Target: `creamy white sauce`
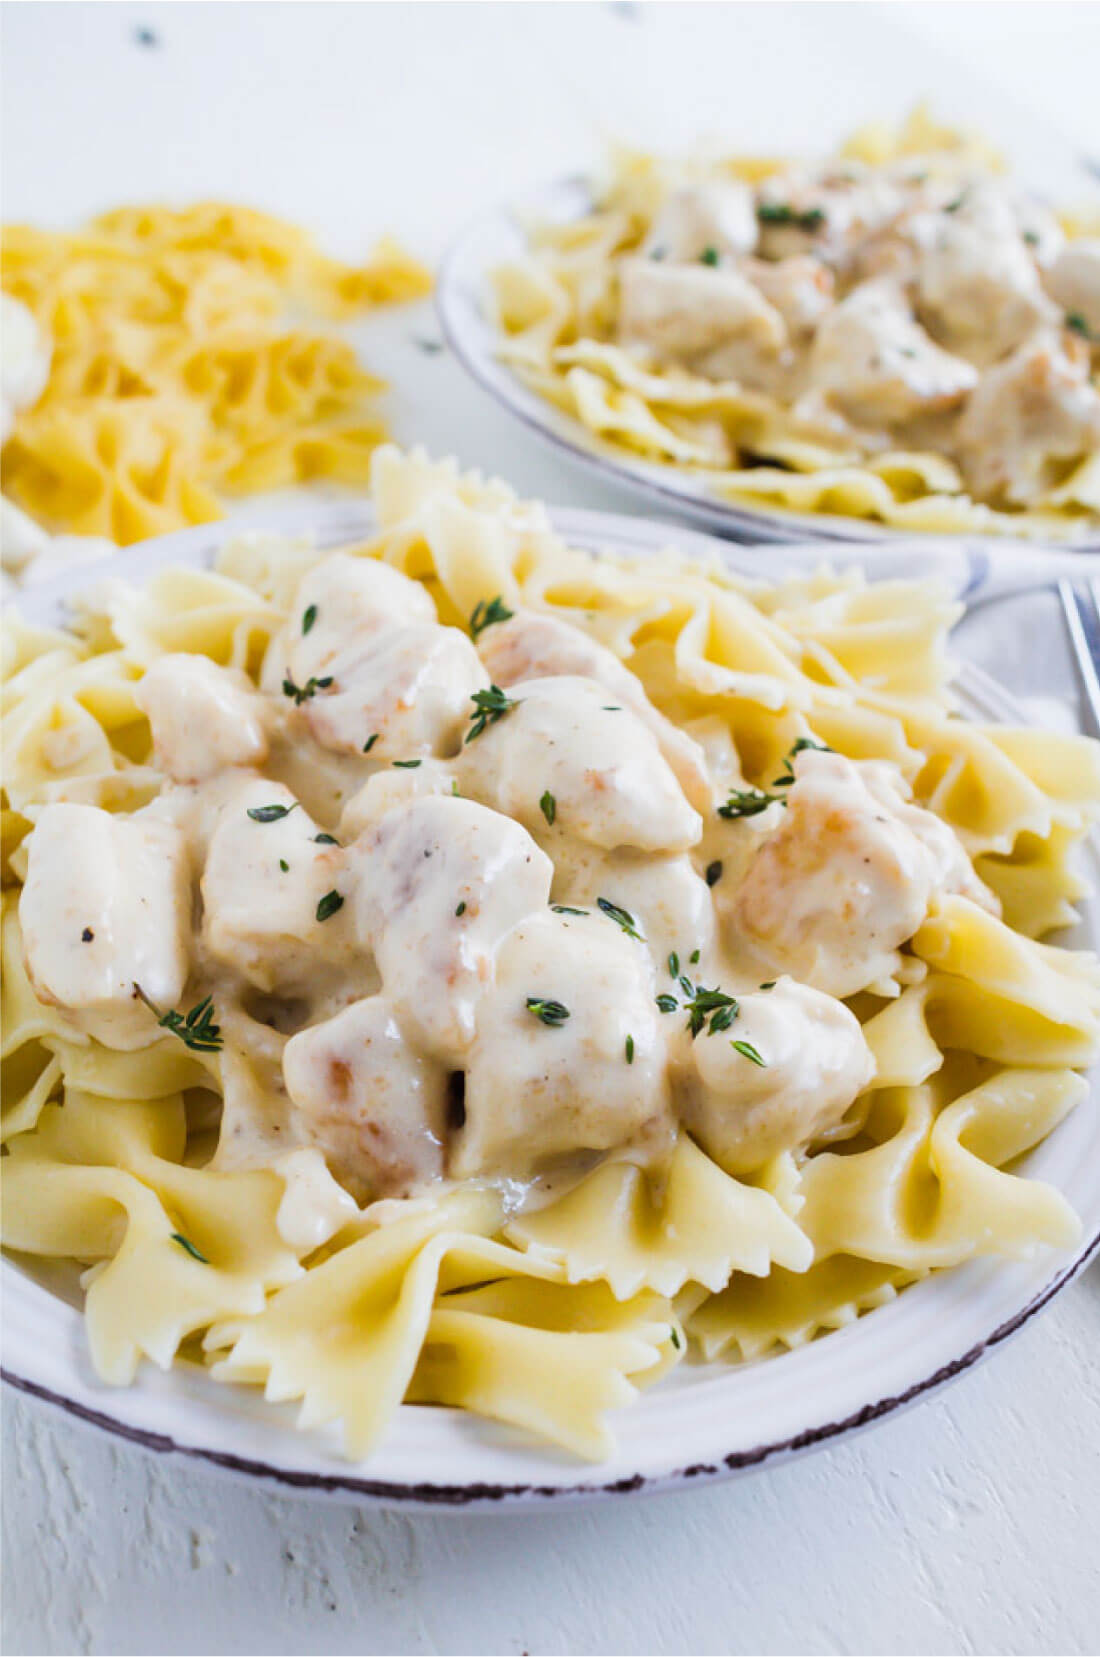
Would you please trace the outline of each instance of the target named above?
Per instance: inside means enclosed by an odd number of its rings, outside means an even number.
[[[940,157],[915,157],[878,169],[847,161],[781,171],[758,185],[699,179],[672,187],[639,246],[616,256],[618,340],[653,364],[760,391],[789,405],[801,435],[809,442],[872,454],[887,447],[933,448],[958,461],[972,496],[1004,509],[1032,506],[1079,462],[1100,449],[1100,396],[1089,370],[1100,343],[1100,240],[1083,238],[1067,242],[1051,210],[995,178]],[[719,428],[714,438],[719,453],[726,440]]]
[[[285,1190],[277,1212],[276,1223],[279,1234],[287,1246],[303,1254],[309,1253],[327,1242],[359,1213],[356,1203],[347,1191],[333,1178],[320,1151],[312,1148],[300,1148],[275,1159],[272,1167],[285,1181]]]
[[[28,969],[37,993],[107,1045],[125,1049],[163,1038],[156,1018],[212,998],[223,1101],[215,1168],[273,1167],[286,1180],[279,1231],[296,1249],[318,1248],[367,1201],[414,1195],[458,1178],[492,1180],[511,1204],[544,1202],[603,1156],[659,1165],[685,1128],[735,1173],[836,1133],[872,1071],[859,1024],[838,998],[875,984],[886,993],[907,977],[903,947],[939,892],[957,890],[991,903],[950,828],[912,804],[896,767],[801,752],[785,799],[745,820],[720,819],[714,806],[743,781],[728,732],[705,720],[691,736],[658,713],[621,661],[564,622],[525,613],[486,630],[479,647],[427,616],[430,598],[400,574],[340,554],[309,572],[263,669],[262,689],[202,658],[164,656],[139,685],[164,783],[151,805],[129,815],[71,803],[45,806],[30,837],[20,910]],[[439,710],[436,644],[455,637],[468,666],[461,726],[433,727],[434,752],[394,762],[306,714],[317,697],[373,714],[391,689],[362,675],[363,649],[399,640],[406,729],[426,731]],[[412,632],[425,638],[423,675],[406,649]],[[473,697],[491,675],[498,688],[488,706]]]

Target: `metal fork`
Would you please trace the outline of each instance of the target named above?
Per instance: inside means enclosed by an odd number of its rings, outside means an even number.
[[[1100,578],[1093,578],[1090,582],[1075,583],[1067,579],[1058,581],[1057,590],[1062,606],[1082,692],[1086,729],[1091,736],[1100,737]]]

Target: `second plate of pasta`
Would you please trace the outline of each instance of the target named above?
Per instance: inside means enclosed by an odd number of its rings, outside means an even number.
[[[1100,1026],[1088,828],[1100,802],[1096,745],[1014,723],[1011,700],[951,675],[944,645],[958,606],[936,585],[815,572],[755,583],[703,537],[594,513],[550,513],[493,482],[386,448],[373,463],[374,509],[318,504],[258,512],[254,534],[212,525],[121,554],[100,590],[42,589],[13,626],[7,662],[4,963],[6,1372],[14,1383],[152,1447],[321,1494],[429,1503],[549,1502],[725,1476],[860,1427],[969,1367],[1079,1271],[1100,1234],[1100,1121],[1086,1081]]]
[[[565,179],[469,226],[442,269],[436,300],[452,347],[480,383],[541,436],[707,525],[746,539],[818,538],[878,542],[901,533],[1029,537],[1051,544],[1096,546],[1100,535],[1100,252],[1094,207],[1060,212],[1004,176],[988,145],[940,127],[919,110],[897,131],[867,130],[828,157],[802,162],[708,151],[675,158],[616,151],[603,177]]]

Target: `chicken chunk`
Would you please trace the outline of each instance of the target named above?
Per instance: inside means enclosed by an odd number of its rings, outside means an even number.
[[[455,753],[470,717],[473,692],[488,688],[488,678],[472,643],[460,629],[421,624],[359,634],[326,660],[324,678],[332,679],[294,709],[291,720],[301,723],[321,746],[338,753],[360,754],[373,737],[369,753],[377,760]]]
[[[730,180],[685,187],[670,194],[656,216],[641,250],[643,256],[672,263],[695,263],[712,254],[717,260],[732,260],[752,250],[757,240],[757,224],[751,190],[742,182]]]
[[[157,764],[174,781],[186,783],[204,780],[229,767],[259,765],[267,757],[268,743],[264,720],[264,703],[244,674],[223,668],[207,658],[192,654],[169,654],[155,661],[136,688],[136,700],[150,720]]]
[[[609,692],[591,679],[566,675],[522,681],[511,687],[510,706],[465,747],[457,767],[461,792],[481,800],[536,831],[546,830],[549,812],[559,831],[605,848],[627,846],[649,851],[683,851],[700,838],[703,823],[685,797],[652,732],[628,707],[608,702]]]
[[[182,995],[189,971],[190,885],[186,839],[171,823],[141,814],[124,818],[88,805],[63,802],[45,806],[28,841],[28,873],[18,906],[28,974],[39,1000],[71,1010],[78,1026],[110,1047],[128,1049],[144,1045],[157,1034],[155,1019],[135,995],[135,984],[163,1011],[172,1008]]]
[[[523,680],[564,675],[579,676],[596,681],[643,721],[656,738],[661,751],[691,803],[702,812],[711,807],[711,787],[702,750],[696,742],[653,707],[639,681],[610,650],[561,619],[520,610],[504,623],[491,626],[482,633],[478,646],[481,658],[493,683],[506,689]]]
[[[607,917],[558,915],[551,912],[533,916],[516,927],[500,947],[495,980],[479,1006],[476,1038],[466,1063],[465,1126],[453,1143],[450,1172],[458,1177],[485,1174],[525,1175],[549,1169],[555,1159],[631,1146],[640,1154],[667,1149],[671,1133],[664,1039],[654,1001],[653,970],[644,946],[630,939]]]
[[[738,996],[734,1021],[712,1035],[707,1028],[693,1038],[688,1030],[679,1031],[673,1060],[675,1106],[683,1122],[711,1157],[733,1175],[748,1173],[781,1152],[804,1147],[837,1123],[874,1076],[874,1060],[857,1019],[840,1001],[785,976],[771,988]]]
[[[298,587],[285,629],[274,638],[265,658],[262,687],[275,694],[286,677],[301,686],[328,673],[328,663],[353,640],[385,628],[432,624],[438,620],[434,604],[425,587],[379,560],[340,552],[322,559],[307,572]]]
[[[854,420],[872,426],[899,424],[923,414],[956,407],[978,382],[977,370],[969,363],[939,348],[910,314],[900,287],[884,279],[860,285],[825,317],[816,336],[811,355],[811,380],[837,408]]]
[[[620,265],[620,338],[624,344],[647,346],[657,360],[692,367],[711,360],[721,350],[729,367],[730,353],[736,351],[743,368],[774,366],[788,340],[781,315],[746,277],[735,270],[710,268],[706,265],[678,266],[632,257]]]
[[[325,965],[348,961],[353,955],[342,900],[347,886],[341,849],[319,835],[318,826],[283,785],[252,777],[224,796],[210,839],[201,885],[203,905],[203,940],[211,955],[264,991],[291,991],[305,989]]]
[[[293,1035],[283,1053],[283,1075],[298,1127],[308,1141],[319,1148],[339,1181],[360,1201],[386,1196],[402,1196],[442,1174],[447,1125],[448,1083],[445,1068],[417,1053],[406,1041],[391,1004],[381,995],[354,1002],[335,1016]]]
[[[716,944],[716,919],[710,889],[685,854],[651,854],[628,851],[606,852],[572,839],[555,848],[554,901],[563,905],[596,908],[600,897],[626,912],[646,941],[660,972],[666,972],[669,956],[675,952],[688,972],[696,969],[690,958],[696,950],[705,963],[713,958]]]
[[[1068,327],[1079,332],[1082,324],[1094,343],[1100,343],[1100,237],[1075,239],[1065,247],[1051,266],[1046,278],[1047,291],[1064,312]]]
[[[443,761],[426,758],[414,767],[393,766],[378,770],[360,787],[347,803],[340,818],[338,838],[348,845],[370,827],[378,823],[387,813],[416,799],[431,796],[455,796],[456,785],[451,768]]]
[[[1020,233],[1012,206],[1003,196],[974,187],[964,192],[956,211],[936,215],[932,233],[917,266],[916,295],[919,314],[947,347],[983,365],[996,361],[1015,348],[1043,322],[1052,319],[1052,308],[1043,293],[1035,260]]]
[[[477,1002],[492,981],[494,954],[501,940],[519,920],[547,904],[553,871],[549,860],[520,825],[467,799],[428,796],[396,808],[366,830],[349,853],[355,879],[354,918],[360,944],[373,950],[388,998],[408,1030],[430,1052],[455,1065],[473,1040]]]
[[[897,949],[919,928],[935,895],[958,890],[994,905],[949,826],[907,801],[900,773],[886,763],[855,764],[835,754],[810,750],[794,758],[794,779],[780,825],[759,845],[737,893],[732,912],[733,929],[757,950],[762,960],[833,996],[846,997],[890,977],[898,965]]]
[[[756,211],[760,228],[758,250],[764,260],[783,261],[811,254],[839,269],[846,269],[858,252],[861,242],[895,217],[907,202],[907,193],[897,181],[876,175],[854,163],[819,173],[788,171],[765,180],[759,188]]]
[[[1089,354],[1086,344],[1070,335],[1041,334],[985,374],[957,426],[957,449],[966,479],[974,497],[995,505],[1031,507],[1064,477],[1068,468],[1100,447],[1100,396],[1089,382]]]
[[[820,260],[811,256],[796,256],[777,261],[749,258],[741,261],[739,268],[744,276],[757,287],[782,318],[792,340],[803,340],[813,333],[834,302],[835,277],[831,269]]]

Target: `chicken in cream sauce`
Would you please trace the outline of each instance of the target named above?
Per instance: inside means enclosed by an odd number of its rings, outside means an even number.
[[[680,1134],[690,1134],[730,1173],[750,1173],[783,1150],[801,1153],[836,1130],[875,1072],[860,1025],[843,999],[872,986],[889,995],[906,945],[940,895],[960,891],[993,907],[951,828],[913,802],[895,766],[847,760],[803,739],[774,793],[732,788],[733,745],[700,722],[698,740],[653,706],[627,664],[567,621],[494,603],[475,635],[440,624],[426,588],[368,557],[333,554],[308,571],[264,661],[259,685],[202,657],[165,655],[137,687],[164,786],[150,804],[128,815],[63,801],[44,806],[31,833],[20,914],[28,974],[38,997],[64,1010],[75,1031],[129,1051],[173,1032],[219,1067],[225,1102],[216,1166],[295,1167],[294,1226],[311,1234],[310,1196],[327,1170],[356,1201],[406,1195],[443,1180],[488,1179],[528,1202],[609,1155],[659,1167]]]
[[[1067,239],[1050,209],[984,169],[942,156],[912,157],[875,167],[853,160],[780,170],[755,185],[707,176],[698,166],[672,172],[667,194],[637,247],[628,243],[614,261],[617,301],[613,335],[644,367],[732,383],[785,403],[802,440],[870,456],[887,448],[937,450],[957,462],[972,498],[1003,510],[1027,509],[1100,446],[1100,397],[1095,374],[1100,338],[1100,241]]]

